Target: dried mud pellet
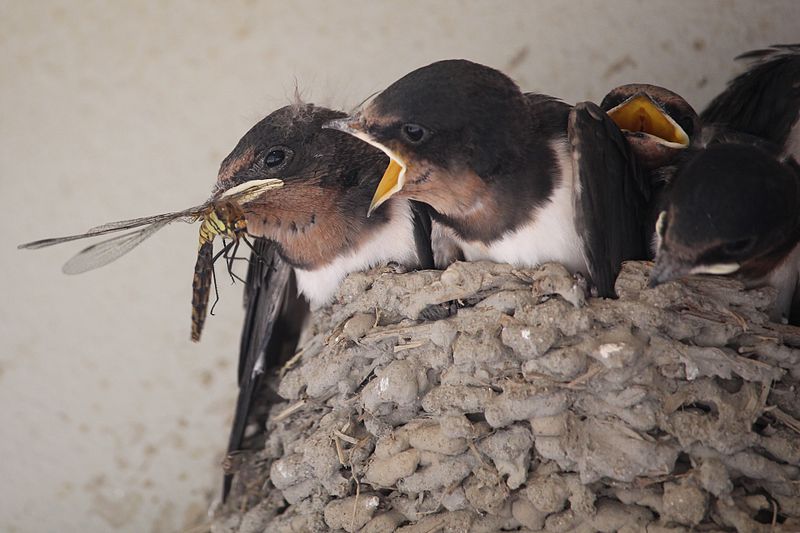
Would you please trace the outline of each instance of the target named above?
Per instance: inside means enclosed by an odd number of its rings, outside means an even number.
[[[396,511],[388,511],[376,515],[359,530],[359,533],[383,533],[396,530],[405,520],[402,514]]]
[[[464,452],[468,446],[466,439],[449,437],[443,433],[439,424],[428,424],[417,426],[408,432],[408,440],[410,445],[418,450],[429,451],[446,455],[458,455]]]
[[[416,401],[419,390],[419,385],[416,367],[408,360],[396,360],[383,369],[376,372],[376,378],[369,382],[362,393],[365,408],[369,411],[374,411],[382,403],[391,402],[399,406],[410,406]]]
[[[566,505],[569,495],[569,491],[565,481],[557,475],[543,477],[535,476],[528,481],[527,486],[524,490],[524,494],[534,507],[540,512],[549,514],[561,511]]]
[[[332,529],[343,529],[349,533],[357,531],[369,522],[380,504],[380,498],[374,494],[367,493],[331,501],[325,506],[324,515],[325,523]]]
[[[526,479],[531,456],[530,451],[533,444],[531,433],[528,429],[517,424],[508,429],[499,431],[487,437],[479,442],[478,447],[479,451],[491,458],[498,473],[502,476],[507,476],[506,483],[509,489],[516,489],[522,485]]]
[[[410,449],[387,458],[376,458],[372,460],[367,468],[366,475],[366,480],[375,485],[382,487],[387,487],[394,486],[400,478],[407,477],[414,473],[420,460],[420,454],[418,450],[414,449]]]
[[[705,516],[707,508],[707,500],[706,493],[693,485],[681,485],[677,483],[668,482],[664,483],[663,494],[663,516],[669,520],[686,525],[695,526],[699,524]]]
[[[484,410],[487,404],[497,394],[488,387],[461,385],[442,385],[432,388],[423,398],[421,404],[423,409],[430,413],[453,414],[463,414],[480,412]]]
[[[539,530],[543,528],[547,514],[539,510],[528,500],[522,497],[518,497],[512,504],[512,516],[522,525],[531,530]]]

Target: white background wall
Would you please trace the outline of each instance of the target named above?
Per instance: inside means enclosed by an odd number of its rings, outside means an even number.
[[[0,526],[3,531],[177,531],[201,521],[219,484],[218,462],[224,448],[235,391],[234,379],[241,313],[241,287],[222,282],[222,299],[200,345],[189,343],[190,288],[198,228],[179,225],[167,229],[127,257],[103,269],[76,277],[61,275],[60,266],[80,245],[31,252],[14,249],[19,242],[84,230],[99,223],[184,208],[205,200],[221,160],[253,122],[288,101],[296,80],[307,100],[347,108],[414,68],[442,58],[463,57],[504,69],[525,88],[557,95],[569,102],[600,98],[614,85],[641,80],[666,85],[701,108],[739,68],[732,57],[749,49],[775,43],[800,41],[800,1],[694,1],[366,2],[24,2],[0,1],[0,179],[2,198],[0,325]]]

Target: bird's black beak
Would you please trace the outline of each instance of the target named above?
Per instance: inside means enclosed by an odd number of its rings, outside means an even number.
[[[323,128],[334,129],[350,134],[381,150],[390,158],[390,162],[381,179],[376,189],[367,213],[367,218],[376,209],[387,200],[402,189],[405,183],[405,175],[407,167],[401,158],[386,146],[378,142],[369,134],[362,118],[357,113],[356,115],[330,121],[322,126]]]
[[[332,129],[344,132],[363,139],[365,132],[363,123],[359,115],[355,115],[329,121],[322,125],[322,129]]]
[[[690,273],[692,269],[690,265],[676,258],[662,248],[657,255],[656,262],[650,273],[648,287],[653,288],[663,283],[684,277]]]

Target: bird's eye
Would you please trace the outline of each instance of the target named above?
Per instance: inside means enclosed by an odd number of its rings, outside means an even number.
[[[264,160],[265,164],[268,168],[273,168],[278,166],[283,163],[286,157],[286,152],[282,149],[273,149],[267,153]]]
[[[261,169],[265,169],[271,171],[283,170],[293,158],[294,154],[293,150],[288,147],[279,145],[275,145],[262,152],[262,154],[258,160],[259,165]]]
[[[413,144],[417,144],[423,141],[427,136],[427,130],[423,127],[419,125],[411,123],[405,123],[401,128],[401,132],[404,139]]]
[[[747,253],[752,249],[756,242],[756,238],[746,238],[726,243],[721,246],[720,249],[726,256],[740,256]]]

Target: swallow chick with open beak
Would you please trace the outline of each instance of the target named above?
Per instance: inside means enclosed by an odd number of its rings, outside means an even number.
[[[660,214],[657,226],[659,244],[655,266],[650,275],[651,286],[693,274],[735,275],[749,286],[771,285],[778,290],[778,298],[771,316],[773,320],[787,319],[797,312],[800,269],[800,167],[792,158],[782,159],[778,146],[769,151],[763,144],[741,137],[739,142],[730,141],[714,143],[689,155],[677,170],[668,192],[667,207]]]
[[[587,102],[572,107],[549,96],[523,93],[509,77],[494,69],[464,60],[444,60],[415,70],[381,92],[356,115],[329,123],[327,127],[343,130],[384,151],[392,159],[372,199],[371,210],[394,197],[412,198],[431,205],[434,220],[450,228],[468,260],[486,259],[531,267],[549,261],[560,262],[573,272],[588,273],[600,296],[614,296],[613,285],[622,260],[644,257],[647,247],[640,220],[649,192],[639,173],[629,148],[618,128],[598,106]]]
[[[665,191],[674,174],[677,163],[685,157],[686,153],[695,150],[704,137],[702,124],[696,112],[686,100],[675,92],[662,87],[649,84],[628,84],[611,89],[599,105],[619,127],[633,152],[649,186],[651,197],[643,220],[644,230],[650,241],[650,259],[654,256],[657,246],[655,226],[658,215],[664,208],[666,197]]]
[[[800,161],[800,44],[772,46],[766,49],[756,50],[741,55],[736,59],[752,61],[750,67],[743,73],[730,81],[726,89],[715,98],[700,115],[704,123],[721,125],[728,129],[761,137],[781,147],[784,153]]]
[[[613,89],[604,97],[600,106],[619,127],[643,167],[652,170],[672,163],[684,150],[688,149],[701,130],[701,122],[696,112],[686,100],[675,92],[656,85],[636,83],[620,86]]]
[[[687,161],[710,146],[720,144],[749,145],[777,155],[779,148],[767,140],[731,129],[721,123],[709,123],[698,116],[690,104],[678,94],[662,87],[646,84],[630,84],[614,88],[602,101],[601,106],[621,129],[638,161],[648,174],[652,197],[646,222],[653,236],[652,243],[654,255],[659,246],[659,234],[655,231],[658,216],[667,209],[668,190],[678,171]]]
[[[250,129],[221,164],[216,189],[223,191],[269,176],[281,176],[285,186],[277,196],[260,195],[243,208],[249,234],[257,237],[250,263],[245,294],[246,313],[241,342],[238,379],[240,390],[228,447],[229,461],[241,449],[253,402],[264,372],[282,363],[286,356],[294,353],[308,307],[302,302],[304,296],[314,308],[329,303],[346,274],[390,262],[414,268],[433,268],[433,260],[430,242],[430,221],[423,209],[409,201],[399,198],[382,206],[367,217],[372,193],[388,163],[388,158],[380,151],[340,132],[321,128],[325,122],[345,116],[341,112],[299,102],[273,112]],[[231,488],[233,471],[228,469],[223,486],[223,502]]]

